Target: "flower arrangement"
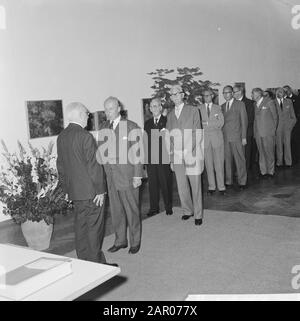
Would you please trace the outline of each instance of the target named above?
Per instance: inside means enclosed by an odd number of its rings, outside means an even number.
[[[36,222],[43,220],[48,224],[53,224],[55,214],[65,214],[72,206],[71,202],[67,201],[61,187],[58,185],[58,174],[56,168],[56,157],[52,155],[54,143],[50,142],[47,149],[42,148],[42,152],[28,143],[30,151],[26,151],[22,145],[18,140],[19,155],[16,153],[10,154],[3,140],[1,141],[4,151],[3,155],[6,160],[6,166],[1,166],[0,181],[0,200],[4,205],[3,213],[11,216],[14,221],[19,224],[23,223],[28,220]]]

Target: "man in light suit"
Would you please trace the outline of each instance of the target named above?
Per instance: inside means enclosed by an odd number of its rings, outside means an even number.
[[[201,118],[198,108],[184,103],[184,93],[181,85],[173,85],[170,90],[171,100],[175,103],[175,108],[167,115],[167,129],[166,140],[167,148],[170,154],[171,167],[175,172],[180,200],[184,214],[181,219],[186,220],[193,216],[195,217],[195,225],[201,225],[203,216],[201,174],[203,170],[204,157],[203,154],[203,138]]]
[[[97,147],[94,138],[89,132],[84,129],[86,127],[89,113],[86,107],[80,103],[71,103],[66,108],[67,117],[70,122],[67,128],[60,133],[57,140],[57,168],[61,185],[68,198],[74,202],[75,225],[75,242],[77,257],[83,260],[87,260],[100,263],[106,263],[105,257],[101,249],[104,235],[104,208],[103,204],[106,191],[105,176],[102,166],[96,161],[96,151]]]
[[[242,191],[245,188],[247,180],[247,176],[246,163],[243,146],[247,145],[247,133],[248,119],[244,103],[242,101],[238,101],[233,98],[233,86],[225,86],[223,90],[223,95],[226,102],[221,106],[224,117],[224,124],[223,128],[225,159],[225,182],[228,187],[232,186],[233,182],[232,167],[232,160],[234,160],[237,172],[237,178],[239,187]]]
[[[159,213],[159,201],[160,189],[162,192],[165,207],[166,215],[173,215],[172,206],[172,174],[169,163],[163,159],[167,152],[165,146],[164,132],[166,127],[167,117],[162,115],[162,107],[160,98],[153,98],[150,103],[150,110],[153,116],[145,122],[144,128],[146,135],[148,149],[147,160],[147,170],[149,186],[150,202],[150,209],[147,216],[152,216]]]
[[[105,100],[104,105],[105,112],[108,120],[100,126],[99,135],[98,159],[103,165],[106,173],[109,199],[113,227],[115,232],[115,238],[114,245],[107,250],[110,252],[115,252],[128,246],[127,235],[127,224],[128,222],[130,247],[129,253],[134,254],[139,251],[141,242],[141,221],[139,207],[139,187],[141,183],[143,168],[142,160],[144,156],[139,153],[134,149],[137,142],[138,136],[143,145],[141,131],[137,124],[129,120],[122,119],[120,114],[121,108],[118,98],[110,97]],[[104,137],[110,137],[112,141],[108,141],[108,156],[106,159]]]
[[[276,165],[279,167],[283,165],[283,157],[284,159],[285,165],[290,167],[292,165],[291,148],[291,134],[292,130],[296,123],[296,119],[295,115],[292,100],[284,98],[284,89],[279,87],[276,91],[276,95],[275,104],[277,109],[278,117],[278,126],[276,132]]]
[[[248,172],[252,167],[255,161],[255,157],[257,153],[257,150],[256,143],[253,136],[254,113],[254,101],[253,101],[249,99],[245,96],[245,89],[243,86],[239,85],[235,85],[233,88],[234,96],[235,100],[242,101],[245,105],[248,120],[247,133],[247,138],[246,136],[247,144],[243,147],[245,147],[245,150],[246,166]]]
[[[224,124],[224,119],[221,107],[217,105],[212,103],[212,100],[214,95],[212,90],[208,89],[203,92],[204,101],[205,103],[199,106],[201,114],[203,127],[204,131],[204,154],[205,166],[207,174],[208,180],[208,194],[211,195],[215,192],[216,188],[215,175],[216,175],[217,184],[219,192],[223,195],[225,195],[224,175],[224,142],[223,137],[222,128]]]
[[[252,98],[255,102],[254,106],[255,108],[254,131],[254,136],[256,140],[259,154],[259,158],[260,174],[263,177],[273,177],[275,169],[275,138],[276,130],[278,122],[278,116],[275,104],[270,98],[263,98],[263,90],[259,88],[254,88],[252,91]]]

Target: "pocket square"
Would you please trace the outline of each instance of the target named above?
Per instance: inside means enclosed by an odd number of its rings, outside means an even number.
[[[127,136],[123,136],[122,138],[123,140],[127,140]]]
[[[268,109],[268,107],[264,106],[263,105],[262,109]]]

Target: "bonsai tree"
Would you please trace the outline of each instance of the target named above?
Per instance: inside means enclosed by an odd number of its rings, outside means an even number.
[[[171,86],[175,84],[180,84],[182,87],[185,94],[185,101],[189,104],[196,106],[202,103],[202,93],[205,89],[221,85],[218,83],[214,83],[208,80],[201,80],[200,78],[203,74],[198,67],[192,68],[185,67],[181,68],[177,68],[176,73],[174,69],[157,69],[153,72],[147,73],[151,76],[155,83],[151,87],[154,91],[153,97],[158,97],[162,99],[163,108],[169,109],[174,107],[172,100],[171,102],[169,91]]]

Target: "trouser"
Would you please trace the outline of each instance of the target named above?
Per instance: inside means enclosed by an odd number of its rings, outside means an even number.
[[[140,245],[141,237],[141,223],[139,207],[139,188],[135,188],[131,187],[125,190],[116,190],[114,183],[108,183],[108,190],[112,222],[115,234],[115,239],[114,246],[126,245],[128,244],[127,237],[127,225],[128,223],[129,235],[129,241],[131,247],[135,247]]]
[[[300,161],[300,120],[298,119],[295,125],[292,130],[291,135],[291,147],[292,161],[294,165]]]
[[[243,147],[241,141],[237,141],[231,142],[225,141],[224,143],[225,165],[225,178],[226,184],[230,185],[233,183],[232,162],[234,160],[237,172],[237,176],[238,184],[241,185],[246,185],[247,180],[246,161],[245,159]]]
[[[254,164],[256,160],[257,148],[255,140],[253,136],[248,136],[247,139],[247,143],[244,148],[245,154],[246,163],[246,167],[247,171],[251,169]]]
[[[210,143],[208,147],[204,149],[204,156],[205,164],[208,180],[208,189],[211,190],[215,190],[216,188],[215,175],[216,175],[217,184],[218,188],[219,191],[223,191],[225,190],[224,179],[224,146],[223,144],[217,147],[213,147]]]
[[[280,166],[281,165],[283,165],[283,160],[284,158],[285,165],[292,165],[291,148],[291,130],[289,129],[284,129],[282,128],[276,131],[276,164]]]
[[[169,164],[148,164],[147,167],[148,179],[149,183],[150,203],[150,211],[159,211],[159,203],[160,189],[161,189],[165,206],[166,211],[172,211],[172,173]]]
[[[102,251],[102,245],[105,231],[104,230],[105,225],[104,204],[100,207],[97,207],[93,201],[94,200],[82,200],[78,201],[73,201],[74,205],[74,219],[75,241],[75,245],[76,249],[77,257],[82,260],[86,260],[99,263],[107,263],[103,252]]]
[[[174,164],[174,170],[176,178],[178,190],[179,197],[181,202],[181,206],[183,210],[185,215],[194,215],[195,219],[199,219],[203,217],[203,207],[201,174],[197,175],[186,175],[186,168],[184,164]]]
[[[259,155],[259,161],[260,171],[262,175],[269,174],[273,175],[274,173],[275,157],[275,136],[268,136],[264,137],[257,137],[256,139]]]

